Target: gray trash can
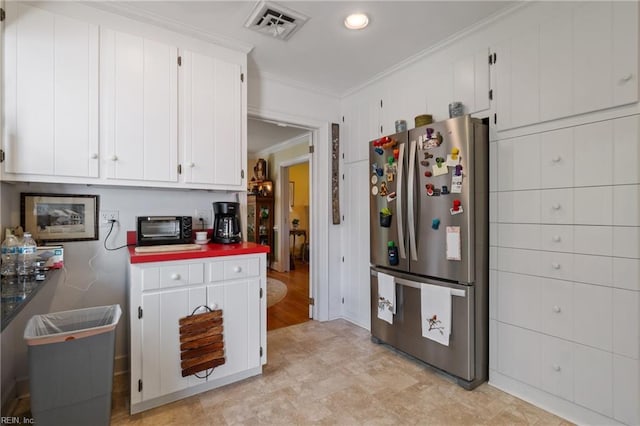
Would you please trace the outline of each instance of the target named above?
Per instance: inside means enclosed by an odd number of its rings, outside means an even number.
[[[24,338],[28,346],[29,380],[31,400],[31,414],[39,426],[55,425],[109,425],[110,421],[112,384],[115,347],[115,328],[121,315],[120,305],[110,305],[34,316],[28,322],[25,329]]]

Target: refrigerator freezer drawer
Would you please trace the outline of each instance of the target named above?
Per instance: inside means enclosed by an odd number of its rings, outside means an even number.
[[[471,382],[475,380],[474,325],[474,311],[475,291],[474,287],[441,282],[424,278],[417,282],[403,277],[396,277],[396,313],[391,324],[377,318],[377,305],[378,285],[377,272],[372,269],[371,278],[371,332],[373,337],[402,351],[424,362],[440,369],[466,382]],[[449,346],[445,346],[429,339],[422,337],[421,318],[421,282],[449,287],[452,289],[452,320]]]

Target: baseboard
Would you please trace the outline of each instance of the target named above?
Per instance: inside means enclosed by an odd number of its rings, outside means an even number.
[[[494,370],[490,370],[489,375],[489,385],[508,393],[571,422],[583,425],[623,425],[614,419],[595,412],[558,397],[514,379],[504,375]]]
[[[370,331],[370,324],[363,324],[343,315],[339,315],[341,316],[336,316],[329,319],[329,321],[337,319],[342,319],[352,324],[365,329],[365,330]]]
[[[1,416],[7,416],[11,414],[17,403],[16,381],[14,381],[11,385],[8,390],[7,390],[2,393]]]

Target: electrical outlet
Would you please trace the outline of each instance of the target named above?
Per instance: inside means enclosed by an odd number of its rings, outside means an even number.
[[[210,228],[212,225],[212,209],[196,209],[195,214],[193,228],[195,230],[200,230],[203,224],[205,228]],[[204,223],[200,222],[199,218],[202,218]]]
[[[116,211],[102,210],[104,211],[100,211],[100,219],[101,223],[106,224],[104,223],[109,223],[113,220],[118,221],[119,219],[119,213],[120,212]]]

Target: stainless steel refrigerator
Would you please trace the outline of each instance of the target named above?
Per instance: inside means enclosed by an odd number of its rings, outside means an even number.
[[[467,115],[431,124],[381,138],[370,142],[370,202],[371,328],[372,340],[388,344],[455,377],[461,386],[471,389],[487,380],[488,374],[488,152],[488,125]],[[451,292],[451,325],[448,347],[422,336],[421,289],[423,283],[449,288]],[[378,318],[379,302],[378,273],[391,274],[395,283],[395,312],[392,325]]]

